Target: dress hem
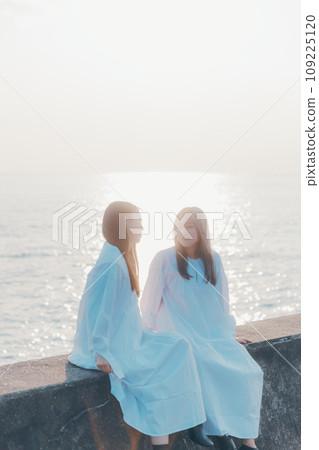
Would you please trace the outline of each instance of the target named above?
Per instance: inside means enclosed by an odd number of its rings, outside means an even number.
[[[154,437],[158,436],[162,436],[184,431],[197,425],[201,424],[205,422],[205,419],[199,421],[195,421],[196,423],[193,422],[181,429],[180,427],[175,428],[169,431],[165,431],[160,433],[161,434],[154,434],[147,433],[136,426],[128,422],[125,417],[124,412],[123,414],[123,420],[130,426],[139,431],[143,434],[149,436],[154,436]]]

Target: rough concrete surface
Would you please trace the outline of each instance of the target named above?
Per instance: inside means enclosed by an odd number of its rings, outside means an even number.
[[[87,449],[130,450],[130,443],[139,438],[138,450],[146,450],[151,448],[149,437],[140,434],[126,425],[122,418],[117,400],[110,393],[109,377],[103,372],[78,368],[67,361],[67,354],[0,367],[1,382],[0,393],[0,450],[77,449]],[[272,450],[276,448],[283,450],[300,450],[300,365],[300,315],[295,315],[255,322],[253,328],[247,325],[238,328],[238,335],[247,337],[255,342],[245,346],[264,371],[264,387],[261,416],[260,436],[256,443],[260,450]],[[175,441],[174,450],[204,448],[191,443],[186,431],[171,436],[171,442]],[[260,334],[268,340],[262,340]]]

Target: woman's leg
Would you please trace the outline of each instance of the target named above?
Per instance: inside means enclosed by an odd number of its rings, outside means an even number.
[[[220,436],[216,436],[214,437],[215,443],[217,443],[220,450],[236,450],[237,448],[233,440],[230,435],[225,435],[227,434]]]
[[[255,442],[255,440],[251,438],[247,438],[249,439],[244,439],[243,442],[243,444],[247,446],[248,447],[257,449],[255,448],[257,448]]]
[[[152,445],[159,445],[168,444],[169,442],[169,435],[165,435],[161,436],[151,436],[151,439]]]
[[[151,436],[152,448],[155,450],[168,450],[169,445],[169,435],[164,435],[162,436]]]
[[[112,394],[111,396],[112,400],[116,411],[120,418],[123,420],[126,431],[130,441],[130,450],[137,450],[140,438],[143,434],[129,425],[124,421],[123,414],[120,404],[116,398]]]

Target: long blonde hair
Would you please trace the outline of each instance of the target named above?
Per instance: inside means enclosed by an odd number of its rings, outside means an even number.
[[[104,213],[102,224],[102,233],[107,242],[119,248],[126,262],[129,273],[132,292],[134,289],[138,296],[140,295],[139,274],[139,267],[135,243],[130,246],[128,234],[127,233],[125,238],[119,238],[120,222],[119,215],[122,214],[140,212],[139,208],[131,203],[122,201],[116,201],[109,204]]]
[[[209,234],[208,221],[203,211],[198,207],[184,207],[177,215],[174,225],[174,230],[177,234],[178,228],[178,222],[182,219],[185,214],[190,213],[191,215],[186,222],[190,222],[194,224],[199,238],[199,255],[203,262],[205,270],[205,282],[208,282],[215,286],[217,278],[214,268],[213,253],[210,241],[207,237]],[[180,243],[175,235],[176,258],[179,272],[182,277],[189,280],[191,277],[188,272],[187,254],[185,248]],[[200,220],[197,216],[198,212],[201,216]]]

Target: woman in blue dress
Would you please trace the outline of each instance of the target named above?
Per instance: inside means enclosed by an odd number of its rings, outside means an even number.
[[[109,373],[112,394],[116,397],[121,407],[124,421],[130,426],[151,437],[153,448],[158,450],[167,448],[169,434],[190,428],[190,435],[193,440],[203,446],[214,446],[203,432],[203,423],[206,419],[200,383],[191,346],[184,337],[173,332],[162,332],[158,333],[143,327],[138,302],[139,289],[136,244],[140,239],[142,229],[141,216],[137,207],[127,202],[113,202],[105,210],[102,227],[106,241],[94,266],[88,275],[86,285],[80,302],[75,336],[72,350],[68,360],[79,367],[104,371]]]
[[[179,332],[191,343],[196,361],[201,384],[207,420],[204,424],[204,434],[215,436],[219,442],[220,448],[229,450],[236,449],[232,436],[244,439],[240,450],[249,450],[256,447],[254,439],[258,436],[263,383],[263,372],[245,348],[236,339],[236,325],[234,317],[229,313],[229,304],[228,283],[219,254],[211,248],[206,216],[200,208],[190,207],[180,211],[174,224],[175,238],[175,246],[158,252],[151,263],[140,305],[144,324],[154,330],[167,330]]]

